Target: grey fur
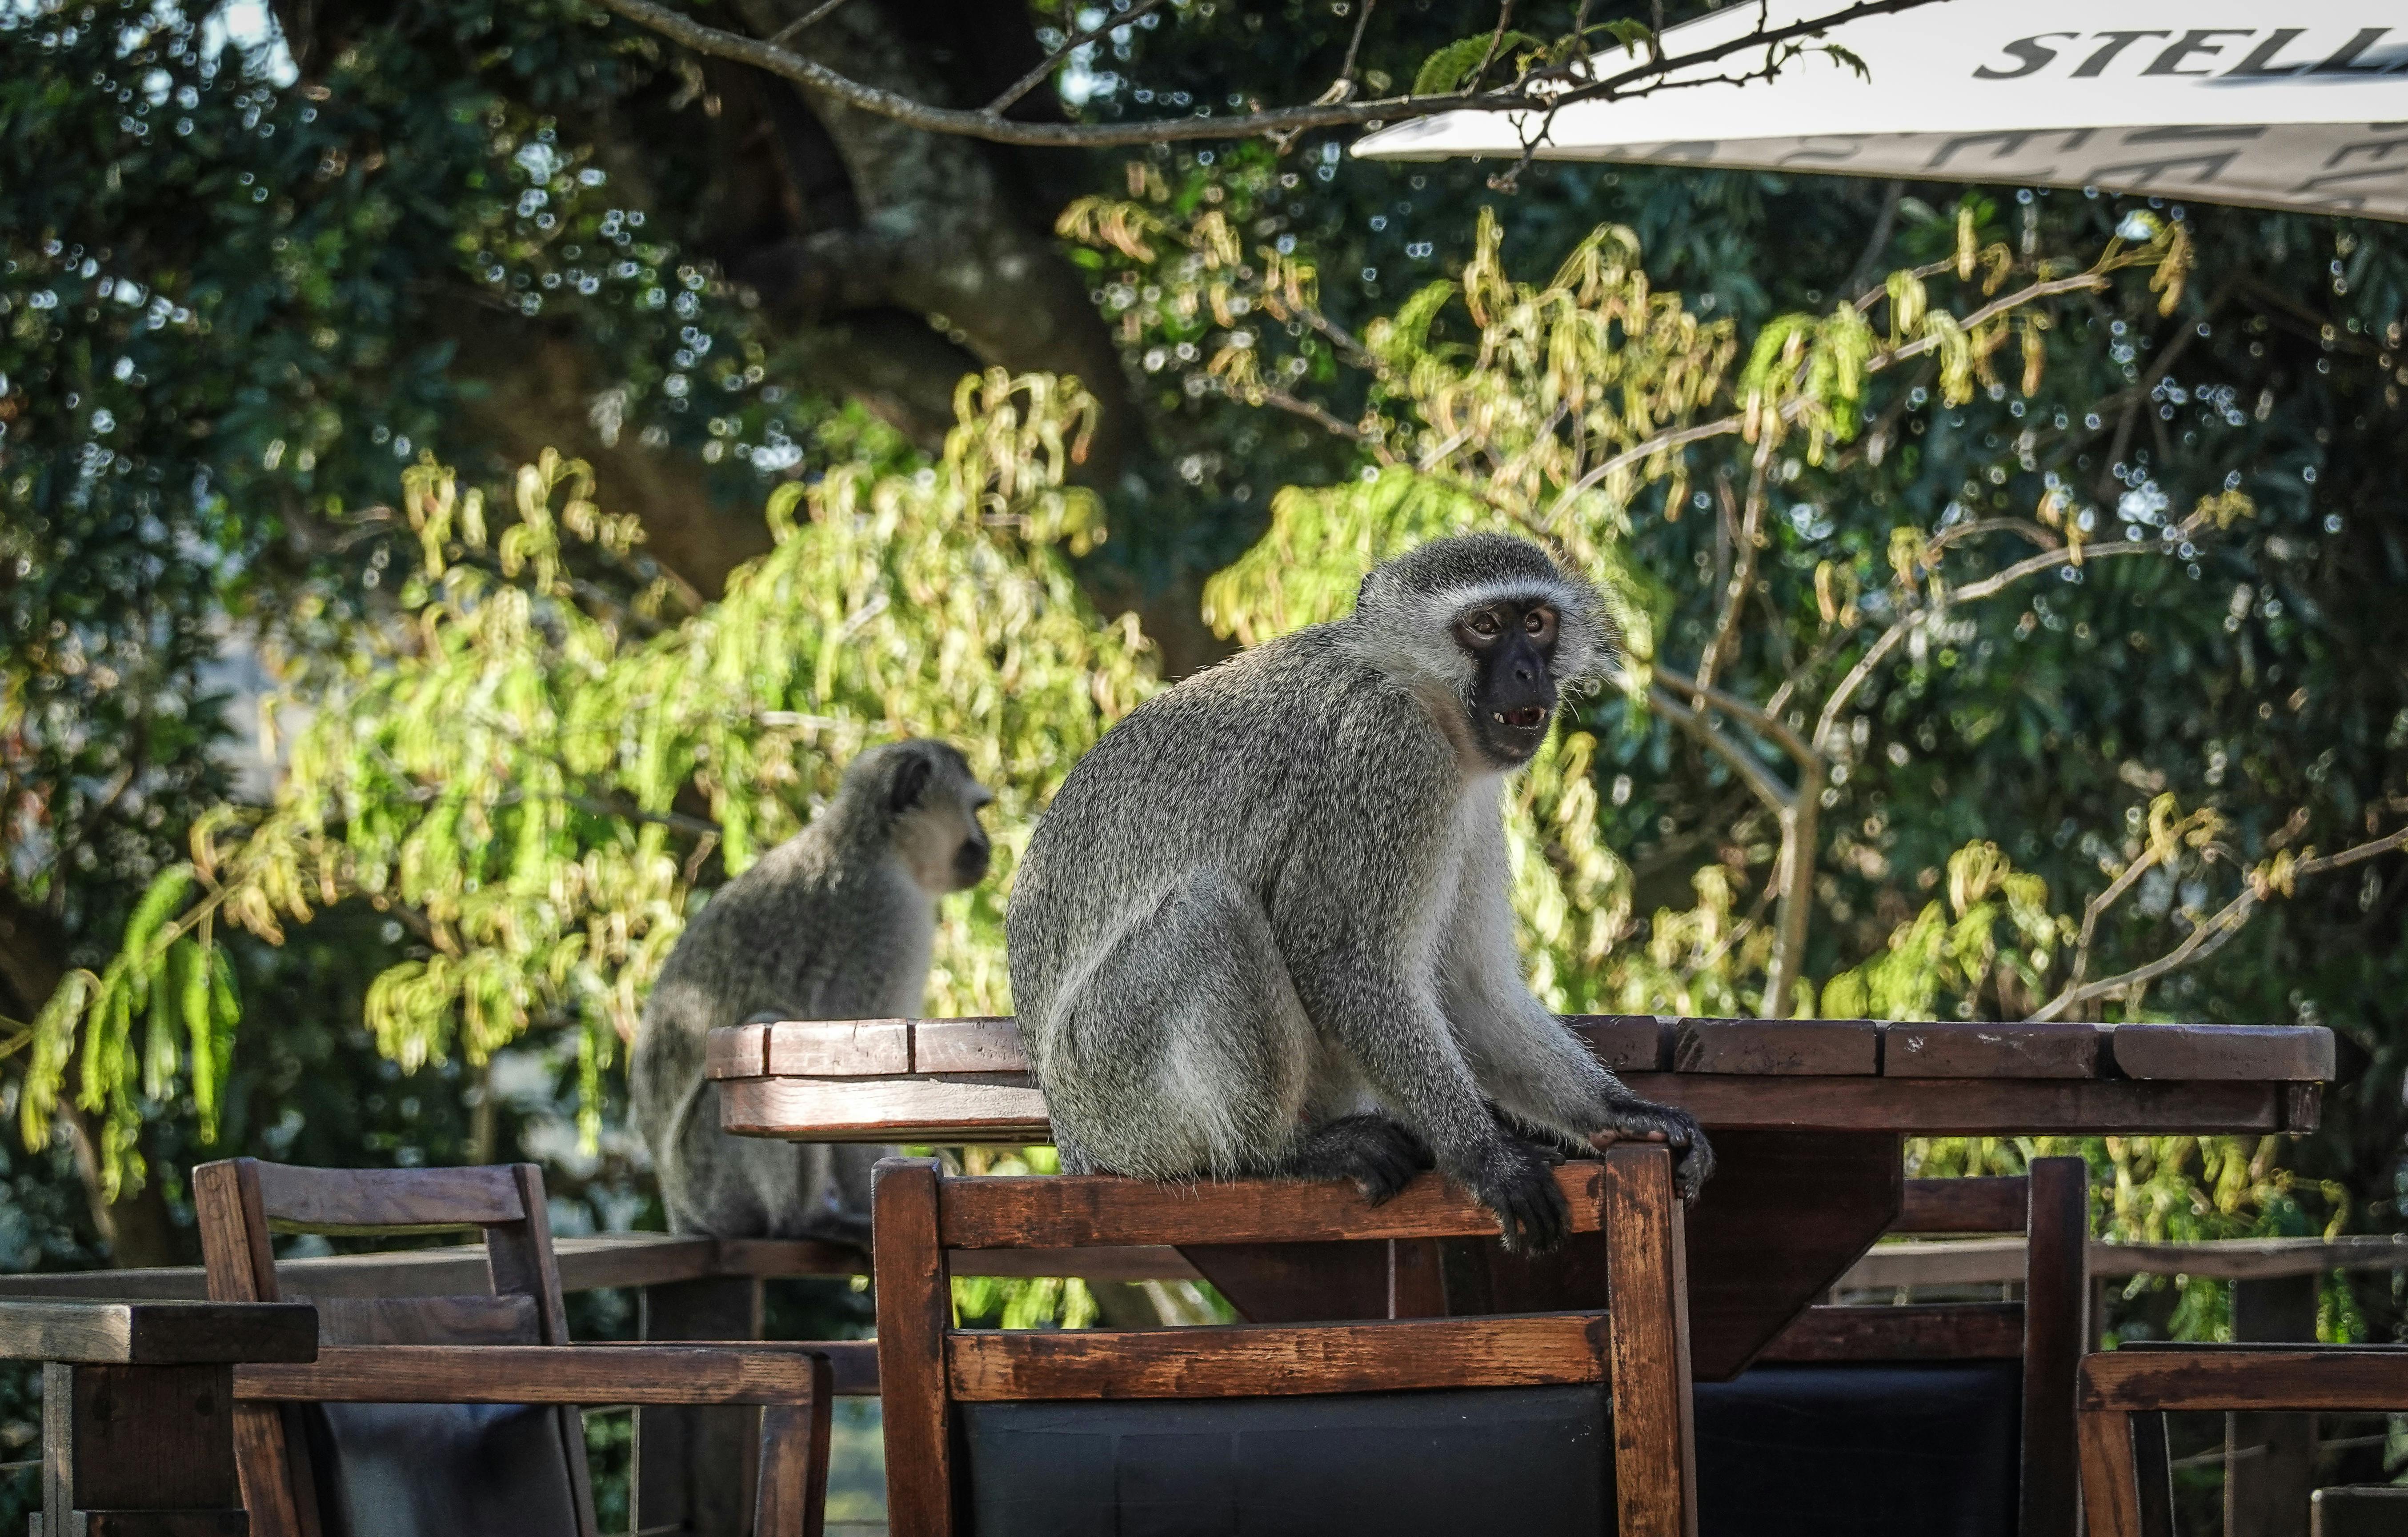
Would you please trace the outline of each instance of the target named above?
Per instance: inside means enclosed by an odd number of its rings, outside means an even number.
[[[651,1149],[671,1230],[727,1236],[814,1237],[867,1242],[870,1167],[885,1149],[780,1142],[721,1131],[718,1088],[703,1077],[705,1039],[710,1027],[762,1019],[909,1017],[921,1012],[939,898],[983,878],[989,844],[975,813],[993,797],[950,744],[922,739],[871,749],[849,766],[834,800],[803,830],[717,892],[681,937],[651,994],[634,1048],[630,1077],[634,1121]]]
[[[1682,1148],[1681,1188],[1694,1198],[1713,1156],[1689,1116],[1632,1096],[1529,992],[1515,947],[1500,813],[1504,773],[1476,747],[1470,726],[1475,668],[1452,628],[1468,608],[1502,598],[1553,603],[1560,619],[1549,669],[1558,690],[1592,684],[1610,665],[1614,636],[1596,594],[1525,540],[1480,535],[1431,542],[1376,568],[1362,584],[1354,615],[1268,642],[1155,697],[1121,722],[1068,776],[1021,862],[1007,919],[1012,988],[1033,1070],[1046,1093],[1065,1168],[1171,1179],[1247,1174],[1350,1176],[1377,1198],[1402,1182],[1419,1153],[1500,1214],[1508,1236],[1543,1247],[1561,1235],[1562,1203],[1543,1168],[1552,1154],[1588,1151],[1592,1133],[1664,1137]]]

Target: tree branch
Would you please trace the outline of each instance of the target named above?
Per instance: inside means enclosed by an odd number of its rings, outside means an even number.
[[[1798,797],[1796,793],[1779,780],[1753,753],[1714,727],[1698,711],[1684,703],[1661,686],[1650,686],[1650,706],[1671,721],[1717,755],[1723,758],[1750,788],[1775,814],[1785,814]]]
[[[1455,110],[1549,110],[1581,101],[1627,99],[1669,84],[1665,77],[1738,54],[1816,35],[1860,19],[1902,12],[1938,0],[1860,0],[1824,15],[1755,32],[1677,57],[1651,60],[1602,79],[1566,85],[1578,78],[1562,65],[1536,71],[1499,89],[1274,108],[1223,117],[1197,116],[1127,122],[1062,123],[1014,121],[995,110],[939,108],[848,77],[801,55],[753,37],[703,24],[656,0],[598,0],[606,9],[697,52],[742,63],[821,92],[851,107],[925,131],[1004,143],[1043,147],[1111,148],[1196,140],[1222,140],[1414,120]]]
[[[2266,898],[2253,883],[2218,912],[2197,925],[2175,949],[2151,962],[2123,973],[2085,984],[2072,982],[2028,1019],[2037,1023],[2062,1017],[2069,1010],[2096,998],[2136,990],[2174,970],[2212,955],[2245,925],[2255,909]],[[2292,869],[2293,879],[2329,872],[2408,846],[2408,826],[2394,833],[2329,856],[2300,861]]]

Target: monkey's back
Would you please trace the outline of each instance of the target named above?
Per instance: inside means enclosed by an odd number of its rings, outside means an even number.
[[[1429,753],[1435,736],[1421,707],[1399,683],[1352,654],[1342,623],[1310,627],[1254,648],[1152,698],[1116,725],[1071,772],[1039,823],[1016,875],[1006,921],[1014,1001],[1025,1030],[1041,1030],[1060,985],[1176,883],[1200,869],[1215,869],[1270,909],[1290,855],[1341,805],[1359,802],[1367,775],[1453,773],[1451,758]]]

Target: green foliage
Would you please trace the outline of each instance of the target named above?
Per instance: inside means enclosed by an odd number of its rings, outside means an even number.
[[[1517,52],[1541,50],[1546,46],[1542,39],[1522,31],[1503,28],[1462,37],[1431,53],[1417,69],[1412,92],[1413,95],[1441,95],[1479,86],[1484,68],[1511,61]]]
[[[938,463],[900,474],[863,462],[781,490],[768,508],[778,549],[734,578],[724,598],[678,615],[666,582],[622,607],[571,574],[580,558],[624,558],[642,537],[631,522],[601,511],[586,467],[548,454],[516,477],[507,523],[491,528],[484,496],[429,461],[406,474],[405,510],[423,554],[400,588],[402,613],[341,654],[309,659],[299,679],[310,712],[269,809],[220,808],[194,825],[192,859],[153,886],[108,970],[57,998],[39,1023],[24,1130],[34,1144],[75,1028],[85,1031],[80,1101],[132,1128],[139,1096],[159,1097],[179,1070],[172,1038],[155,1024],[146,1062],[129,1047],[131,1014],[143,998],[209,999],[192,1077],[197,1099],[223,1076],[226,1000],[192,979],[222,976],[209,925],[222,918],[273,942],[324,906],[355,896],[412,920],[424,952],[384,970],[367,990],[366,1021],[383,1053],[408,1070],[458,1051],[477,1064],[536,1026],[562,1020],[575,1032],[588,1141],[598,1132],[609,1070],[713,854],[731,875],[794,831],[862,745],[920,732],[954,741],[999,797],[996,869],[1003,879],[1058,776],[1151,685],[1134,625],[1100,622],[1072,583],[1067,556],[1105,537],[1094,497],[1064,484],[1093,410],[1087,397],[1051,380],[991,374],[963,381],[959,424]],[[990,885],[941,927],[929,997],[939,1013],[987,1013],[1005,1008],[999,897]],[[132,1137],[111,1135],[113,1168],[131,1161]]]

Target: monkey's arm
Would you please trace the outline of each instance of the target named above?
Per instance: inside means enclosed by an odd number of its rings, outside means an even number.
[[[1276,941],[1297,997],[1317,1032],[1342,1049],[1387,1111],[1430,1148],[1440,1169],[1498,1214],[1510,1240],[1546,1248],[1559,1240],[1566,1218],[1561,1197],[1539,1150],[1505,1132],[1493,1116],[1448,1022],[1432,977],[1440,864],[1449,845],[1455,792],[1452,762],[1414,753],[1412,740],[1358,716],[1340,721],[1325,786],[1338,787],[1299,809],[1268,910]]]
[[[1662,1140],[1682,1150],[1680,1177],[1684,1195],[1694,1195],[1713,1170],[1713,1151],[1687,1113],[1643,1099],[1621,1082],[1531,993],[1525,978],[1507,887],[1507,869],[1501,824],[1484,826],[1466,853],[1454,912],[1441,923],[1440,973],[1448,1019],[1483,1092],[1516,1120],[1555,1134],[1570,1150],[1586,1149],[1604,1137]]]

